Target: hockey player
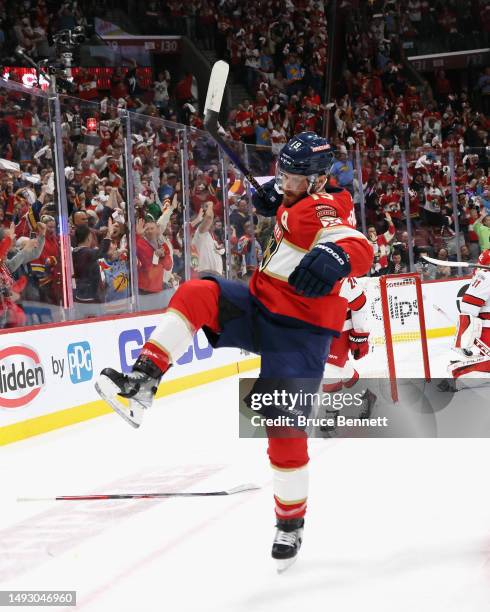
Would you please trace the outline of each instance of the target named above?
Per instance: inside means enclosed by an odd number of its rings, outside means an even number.
[[[312,132],[302,132],[290,140],[281,150],[275,179],[265,185],[266,198],[254,197],[254,206],[261,215],[276,217],[276,225],[260,266],[247,286],[215,276],[183,283],[173,296],[157,327],[145,344],[130,374],[124,375],[109,368],[104,369],[96,385],[98,391],[118,413],[135,426],[141,423],[142,409],[150,407],[161,377],[186,350],[198,329],[202,328],[214,347],[238,347],[261,355],[261,371],[255,389],[263,389],[273,379],[275,384],[289,387],[300,379],[306,393],[317,393],[323,376],[324,364],[331,339],[341,331],[345,319],[347,300],[339,295],[339,280],[350,275],[357,276],[366,274],[372,264],[373,250],[367,239],[354,228],[355,220],[351,195],[346,191],[337,187],[324,190],[334,154],[327,140]],[[272,466],[277,528],[271,553],[280,571],[294,561],[301,545],[308,490],[308,456],[306,434],[295,429],[285,433],[269,429],[268,453]],[[130,399],[127,410],[117,399],[118,395]]]
[[[449,371],[455,379],[471,373],[481,373],[482,378],[490,375],[490,270],[476,268],[474,272],[471,282],[462,299],[460,308],[460,312],[454,344],[454,348],[467,355],[469,350],[474,355],[452,363],[449,367]],[[490,249],[486,249],[480,255],[478,261],[481,265],[490,265]]]
[[[369,332],[367,318],[367,303],[366,296],[359,282],[353,277],[347,277],[342,283],[339,295],[346,298],[348,305],[347,315],[340,336],[333,339],[331,343],[324,371],[324,377],[328,379],[328,383],[323,384],[323,392],[333,392],[340,391],[343,387],[350,388],[359,380],[359,374],[349,360],[349,352],[356,361],[366,356],[369,350]]]
[[[353,277],[343,279],[339,295],[347,299],[348,307],[345,321],[340,336],[333,338],[325,365],[324,376],[328,381],[323,386],[323,393],[336,393],[345,388],[349,389],[355,386],[359,379],[359,374],[350,361],[349,354],[356,360],[362,359],[369,353],[369,331],[367,315],[368,304],[364,290],[358,280]],[[362,407],[356,416],[358,418],[369,418],[377,396],[366,387],[362,396],[363,402]],[[336,426],[325,425],[320,428],[322,432],[326,432],[331,436],[336,435]],[[335,417],[338,412],[327,408],[326,417]]]

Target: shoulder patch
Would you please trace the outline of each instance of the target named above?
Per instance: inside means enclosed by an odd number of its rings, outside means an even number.
[[[319,219],[323,227],[328,227],[336,225],[344,225],[344,222],[339,218],[333,218],[328,216],[324,216]]]
[[[326,216],[333,217],[337,217],[337,213],[336,209],[330,206],[326,205],[316,205],[315,208],[317,217],[322,217]]]

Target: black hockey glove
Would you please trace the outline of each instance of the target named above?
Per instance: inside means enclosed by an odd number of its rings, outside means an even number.
[[[339,246],[334,243],[328,242],[319,244],[306,254],[288,278],[288,283],[294,287],[297,293],[306,297],[319,297],[329,294],[336,282],[348,275],[351,270],[348,254]]]
[[[252,199],[252,204],[260,215],[268,217],[271,217],[275,215],[278,208],[281,205],[283,196],[275,188],[276,183],[274,178],[266,183],[263,184],[262,187],[265,193],[265,198],[262,197],[255,192]]]

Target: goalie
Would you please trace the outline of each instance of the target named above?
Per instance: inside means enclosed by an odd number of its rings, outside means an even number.
[[[453,348],[462,353],[462,359],[450,364],[449,372],[455,379],[468,374],[479,373],[486,378],[490,373],[490,270],[476,268],[474,272],[471,282],[463,297]],[[485,249],[480,256],[477,262],[482,265],[490,265],[490,249]]]

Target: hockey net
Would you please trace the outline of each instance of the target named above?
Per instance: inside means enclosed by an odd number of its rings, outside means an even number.
[[[370,354],[359,362],[359,371],[364,376],[369,377],[390,378],[392,400],[398,401],[396,378],[424,378],[430,381],[430,370],[421,281],[418,274],[401,274],[364,279],[368,308],[368,323],[370,331]]]

